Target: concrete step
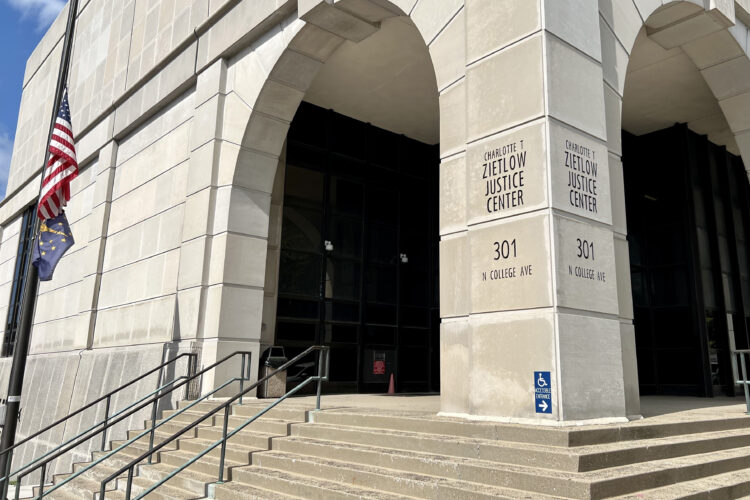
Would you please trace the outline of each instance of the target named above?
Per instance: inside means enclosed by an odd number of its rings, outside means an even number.
[[[147,437],[144,437],[125,446],[122,450],[119,451],[114,455],[127,456],[131,458],[136,458],[142,454],[149,450],[149,441]],[[161,449],[155,453],[153,459],[158,460],[157,454],[161,452],[173,450],[177,448],[176,442],[172,442],[167,444]],[[116,440],[111,442],[111,450],[115,450],[126,443],[126,441]],[[93,452],[92,456],[95,460],[110,452]],[[155,446],[161,442],[156,440],[155,437],[154,446]]]
[[[477,483],[567,498],[603,498],[707,477],[750,467],[750,447],[727,450],[635,464],[584,473],[563,472],[463,458],[456,458],[399,450],[334,443],[311,445],[310,441],[302,443],[291,438],[274,440],[274,445],[278,452],[261,453],[255,456],[253,463],[277,469],[287,465],[289,473],[300,471],[301,464],[308,462],[308,474],[328,474],[325,479],[338,480],[340,469],[357,468],[359,477],[379,469],[392,469],[399,474],[419,474],[435,476],[451,480],[460,479]],[[330,457],[336,457],[336,462],[330,463]],[[329,461],[325,467],[321,465],[321,461]],[[383,470],[379,475],[388,476]],[[290,462],[290,456],[298,459]]]
[[[408,498],[404,495],[395,495],[390,493],[341,482],[336,482],[309,476],[288,473],[284,471],[255,466],[236,469],[235,474],[236,478],[233,482],[232,494],[242,491],[244,487],[249,485],[272,491],[277,494],[301,498],[308,500],[344,500],[359,499],[382,500],[394,500]],[[232,500],[245,498],[242,496],[225,496],[224,486],[216,488],[216,500]]]
[[[241,437],[237,435],[227,441],[225,453],[225,458],[236,462],[240,462],[249,464],[251,453],[267,449],[267,447],[261,447],[249,446],[234,439]],[[178,449],[186,453],[197,455],[216,443],[216,440],[203,439],[199,438],[193,438],[191,439],[183,439],[179,440]],[[216,458],[220,458],[221,454],[221,445],[218,445],[205,456]]]
[[[628,441],[660,438],[708,432],[716,432],[750,427],[750,416],[744,415],[727,418],[726,416],[712,420],[673,422],[668,423],[632,422],[621,425],[599,426],[557,427],[542,428],[535,426],[488,422],[475,422],[449,417],[438,417],[433,414],[420,414],[412,412],[392,412],[384,413],[376,410],[359,409],[355,411],[347,410],[326,410],[311,413],[311,417],[315,422],[328,424],[440,434],[451,436],[539,444],[550,446],[573,447]]]
[[[311,460],[315,461],[335,459],[338,467],[354,467],[359,471],[377,471],[378,475],[388,476],[392,474],[397,482],[404,475],[411,477],[432,476],[451,481],[459,480],[501,488],[521,490],[560,497],[577,498],[585,498],[589,489],[588,483],[577,478],[575,474],[529,467],[505,464],[472,458],[448,457],[443,455],[358,445],[291,437],[274,440],[272,449],[288,456],[295,456],[300,460]],[[265,461],[267,467],[267,453],[262,453],[254,457],[253,463]]]
[[[218,481],[218,460],[211,457],[205,457],[185,471],[172,478],[147,498],[204,498],[207,493],[207,484]],[[129,457],[116,455],[111,461],[103,462],[52,493],[61,497],[94,499],[94,493],[99,491],[101,481],[114,473],[129,462]],[[162,462],[149,465],[144,462],[136,468],[132,489],[134,495],[146,490],[149,486],[160,480],[193,457],[195,453],[177,451],[161,454]],[[124,498],[127,476],[126,472],[119,475],[117,480],[109,483],[106,498]],[[241,464],[231,460],[225,461],[225,480],[231,476],[230,468],[248,464],[248,458]],[[58,484],[71,474],[55,475],[55,483]],[[74,471],[82,470],[88,464],[74,464]]]
[[[446,435],[407,431],[402,431],[313,423],[292,426],[292,436],[312,439],[323,442],[344,443],[437,454],[443,456],[473,458],[510,464],[534,466],[567,471],[576,471],[578,467],[578,454],[558,447],[492,440],[457,437],[446,438]]]
[[[169,481],[165,487],[160,487],[159,491],[149,496],[155,498],[204,498],[206,489],[205,482],[215,480],[215,477],[202,474],[193,471],[189,474],[179,475]],[[77,494],[79,498],[93,499],[98,496],[101,481],[117,471],[122,463],[111,466],[100,465],[80,476],[62,487],[61,492]],[[133,480],[132,493],[143,491],[150,486],[167,475],[175,467],[157,464],[137,466]],[[106,498],[124,496],[127,480],[127,473],[121,473],[116,480],[108,483],[107,488]],[[174,497],[175,489],[180,493],[181,497]]]
[[[591,498],[604,498],[621,495],[693,481],[705,479],[709,479],[714,476],[750,469],[750,447],[732,449],[662,460],[658,460],[616,467],[580,474],[591,483]]]
[[[750,446],[750,428],[743,428],[722,431],[680,435],[676,436],[620,442],[574,448],[573,451],[579,454],[579,471],[583,472],[643,462],[682,457]]]
[[[148,500],[198,500],[206,497],[204,492],[196,493],[174,486],[171,482],[160,486],[154,491],[144,497]],[[150,486],[154,484],[154,481],[138,477],[134,477],[131,489],[131,500],[147,490]],[[105,493],[105,500],[126,500],[126,480],[119,479],[117,483],[117,489],[111,492]],[[98,494],[94,500],[100,500]]]
[[[287,435],[286,433],[267,433],[249,430],[246,428],[236,434],[231,438],[230,443],[240,444],[257,448],[268,449],[272,438]],[[214,442],[222,438],[224,430],[220,427],[209,428],[199,429],[198,434],[198,438]],[[228,433],[232,431],[235,427],[228,427]]]
[[[292,424],[302,423],[301,420],[274,418],[264,416],[247,425],[246,429],[277,434],[286,434]],[[168,415],[157,421],[158,426],[157,430],[161,430],[168,431],[172,433],[178,432],[188,425],[198,420],[206,414],[198,411],[189,410],[174,416],[169,420],[165,420]],[[232,429],[243,424],[257,414],[251,412],[247,415],[230,414],[228,422],[228,428]],[[222,427],[223,425],[224,415],[223,411],[208,418],[196,426],[200,428],[217,426]],[[147,421],[145,427],[150,428],[151,422]]]
[[[196,471],[185,471],[168,480],[165,484],[159,486],[151,495],[163,498],[193,498],[198,499],[206,497],[208,490],[208,484],[217,481],[218,477],[214,474],[207,474]],[[134,497],[141,492],[145,491],[153,485],[164,478],[177,468],[171,465],[161,463],[139,468],[138,475],[133,478],[132,492]],[[117,479],[117,491],[124,492],[126,487],[126,479]]]
[[[257,448],[267,449],[271,438],[288,435],[286,432],[281,432],[271,433],[253,430],[251,425],[236,434],[231,438],[231,442]],[[195,439],[207,441],[207,445],[219,440],[223,437],[223,426],[202,427],[191,433],[187,433],[177,438],[178,440],[187,439]],[[155,445],[172,438],[173,434],[158,428],[155,432],[154,443]],[[148,444],[151,437],[147,434],[137,439],[134,443]],[[143,431],[131,431],[133,439]],[[227,433],[231,432],[237,427],[228,426]],[[124,441],[113,441],[118,446],[124,443]]]
[[[641,500],[645,499],[656,500],[675,500],[679,499],[702,500],[717,500],[750,499],[750,470],[741,470],[677,484],[655,489],[647,490],[614,498],[622,500]]]
[[[292,425],[292,435],[334,442],[343,442],[460,457],[472,458],[572,472],[576,471],[583,472],[647,461],[664,459],[736,448],[750,446],[750,428],[737,429],[714,432],[618,442],[580,447],[566,448],[484,439],[453,437],[446,439],[445,435],[371,428],[313,423]]]
[[[266,412],[263,417],[296,421],[306,421],[308,412],[313,408],[309,406],[284,403]],[[239,416],[248,417],[255,415],[274,401],[272,400],[259,400],[251,398],[245,398],[242,406],[236,403],[232,404],[232,414]],[[200,413],[204,413],[217,407],[225,402],[220,400],[216,401],[204,401],[197,404],[187,411],[196,411]],[[182,409],[193,402],[187,401],[183,401],[178,404],[178,409]],[[163,416],[168,416],[166,411]],[[168,411],[173,412],[176,410],[169,410]]]
[[[478,500],[520,498],[549,499],[562,497],[557,494],[550,496],[536,492],[530,492],[461,480],[378,467],[357,464],[326,458],[311,457],[274,451],[270,451],[254,456],[254,465],[264,470],[272,470],[283,472],[296,478],[308,477],[314,480],[350,485],[401,497],[428,498],[456,498]],[[235,481],[248,482],[246,475],[247,467],[236,470]]]
[[[235,482],[211,485],[212,491],[209,497],[218,500],[299,500],[301,497],[275,492],[246,484],[239,484]]]
[[[179,437],[194,437],[198,428],[207,427],[211,427],[213,423],[207,423],[204,425],[200,425],[196,428],[193,428],[183,432],[186,425],[184,422],[161,421],[157,421],[158,428],[156,427],[155,432],[164,436],[171,436],[179,432],[183,433]],[[134,429],[128,431],[128,438],[133,438],[147,431],[150,431],[151,426],[149,421],[146,421],[143,429]]]
[[[45,491],[51,491],[50,495],[57,495],[76,496],[80,499],[85,499],[89,500],[93,498],[93,493],[99,491],[101,478],[97,478],[86,474],[79,476],[64,484],[62,484],[69,474],[63,475],[55,475],[53,487],[47,488],[45,486]],[[34,487],[34,496],[38,495],[38,487]]]
[[[178,448],[177,446],[184,443],[181,441],[175,446],[167,448],[163,451],[157,452],[152,462],[169,464],[174,466],[178,466],[183,464],[196,456],[196,452]],[[188,467],[188,471],[195,471],[218,475],[219,456],[215,454],[210,454]],[[127,458],[128,462],[133,459],[138,457],[148,449],[147,443],[135,443],[125,451],[122,456]],[[230,468],[249,464],[249,457],[239,460],[234,459],[235,453],[228,453],[225,462],[225,477],[231,476]],[[254,449],[247,449],[247,455],[252,451],[259,451]],[[141,464],[146,464],[145,459]],[[205,449],[205,445],[201,450]]]

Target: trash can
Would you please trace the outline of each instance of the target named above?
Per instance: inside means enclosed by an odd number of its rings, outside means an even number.
[[[285,355],[283,347],[277,346],[273,346],[266,349],[263,353],[260,359],[261,370],[260,379],[268,375],[288,361]],[[284,370],[283,372],[278,373],[262,383],[258,389],[258,398],[278,398],[282,396],[286,393],[286,388],[287,374]]]

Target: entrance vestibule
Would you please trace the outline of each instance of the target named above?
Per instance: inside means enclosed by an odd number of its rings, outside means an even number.
[[[624,133],[623,155],[631,278],[640,390],[642,395],[688,395],[697,396],[734,395],[734,381],[736,377],[731,366],[730,347],[747,348],[750,317],[750,260],[746,240],[750,219],[750,195],[742,160],[681,124],[673,127],[637,137]]]
[[[331,346],[331,377],[325,388],[330,392],[386,392],[392,374],[398,392],[439,392],[438,230],[437,187],[438,148],[307,103],[302,103],[290,127],[287,145],[278,288],[276,344],[284,346],[289,358],[315,343]]]

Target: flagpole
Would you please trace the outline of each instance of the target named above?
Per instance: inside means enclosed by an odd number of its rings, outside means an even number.
[[[5,421],[0,440],[0,450],[7,450],[14,445],[19,414],[22,388],[29,347],[35,300],[38,289],[38,269],[31,263],[33,251],[29,251],[26,264],[26,273],[21,312],[21,319],[15,344],[8,388]],[[43,165],[39,193],[43,184],[45,169],[50,155],[49,146],[67,79],[77,12],[78,0],[70,0],[68,16],[59,71],[48,136],[45,146],[46,155]],[[6,499],[10,477],[7,477],[11,467],[12,453],[7,453],[0,456],[0,477],[6,477],[2,485],[2,499]],[[35,244],[39,233],[40,221],[35,210],[33,214],[34,226],[31,247]]]

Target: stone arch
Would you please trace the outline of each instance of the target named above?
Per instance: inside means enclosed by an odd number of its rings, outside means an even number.
[[[736,18],[734,2],[716,2],[715,6],[707,8],[702,0],[606,0],[600,3],[602,50],[609,150],[617,156],[621,155],[620,130],[622,119],[622,102],[630,57],[639,33],[645,30],[648,37],[666,49],[680,47],[695,64],[720,106],[744,158],[750,158],[750,67],[750,59],[747,52],[748,27]]]
[[[254,236],[268,239],[269,246],[278,243],[279,208],[281,201],[277,199],[281,184],[277,174],[279,164],[284,161],[285,142],[290,124],[298,107],[319,71],[329,59],[347,40],[358,42],[377,31],[381,23],[393,17],[405,16],[420,35],[431,60],[438,84],[434,94],[437,102],[439,90],[464,77],[464,64],[457,65],[452,52],[430,50],[434,41],[445,38],[441,33],[444,27],[458,25],[463,30],[463,19],[456,20],[463,7],[463,1],[425,0],[307,1],[299,0],[299,10],[280,22],[260,39],[227,63],[223,137],[236,145],[230,157],[232,193],[228,209],[230,213],[242,208],[250,198],[261,198],[249,204],[266,212],[265,226],[256,228]],[[263,273],[265,295],[275,287],[278,264],[269,251],[265,268],[256,270]],[[275,307],[266,296],[262,305],[254,308],[262,310],[260,324],[250,326],[260,331],[263,344],[265,327],[275,316]],[[463,43],[463,32],[450,34]],[[232,258],[230,249],[226,249],[226,259]],[[229,181],[229,171],[224,180]]]
[[[635,348],[635,333],[632,321],[634,315],[630,277],[630,270],[622,158],[623,101],[630,62],[640,36],[648,36],[651,41],[668,50],[679,47],[698,69],[720,107],[743,158],[750,158],[750,94],[750,61],[747,54],[748,28],[735,17],[735,1],[681,0],[600,0],[599,5],[605,111],[608,147],[619,310],[623,351],[623,364],[628,414],[638,413],[639,389]]]
[[[288,126],[306,92],[320,69],[345,40],[360,41],[376,31],[380,22],[390,17],[407,16],[421,35],[428,49],[437,36],[463,8],[463,2],[446,2],[439,0],[368,0],[364,2],[352,2],[340,0],[333,1],[299,1],[300,9],[309,6],[305,12],[296,12],[245,52],[244,57],[257,59],[248,63],[261,72],[262,77],[254,76],[246,89],[236,89],[246,107],[242,119],[247,125],[241,140],[242,147],[237,160],[233,178],[236,183],[246,186],[248,174],[261,182],[256,187],[271,190],[275,168],[272,159],[277,159],[281,153]],[[445,72],[444,68],[453,62],[430,50],[434,71],[439,75]],[[261,160],[256,153],[268,156],[268,160]],[[439,77],[438,86],[441,90],[445,85]]]

